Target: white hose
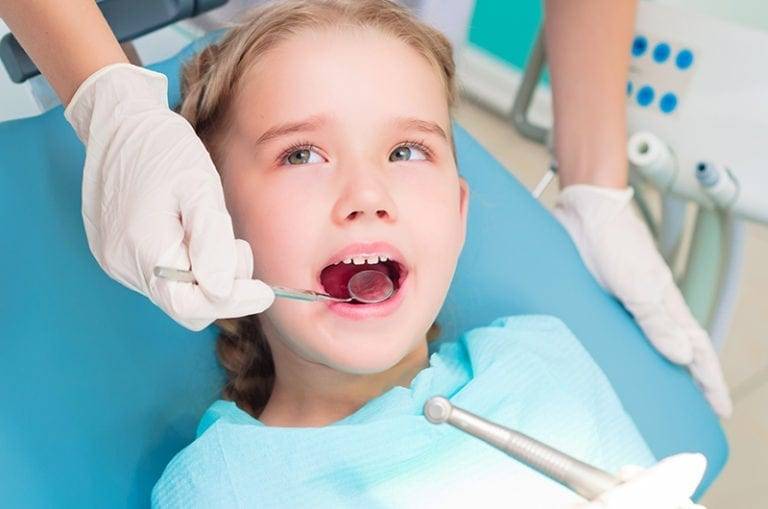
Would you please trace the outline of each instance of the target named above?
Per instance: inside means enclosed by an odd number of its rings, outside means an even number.
[[[667,190],[673,181],[677,171],[677,163],[668,145],[652,133],[645,131],[635,133],[629,138],[627,148],[629,161],[632,167],[662,191]]]
[[[719,294],[716,306],[712,313],[709,329],[709,333],[716,350],[721,351],[730,328],[736,304],[737,303],[743,265],[745,237],[746,230],[744,221],[736,219],[733,215],[729,214],[724,219],[724,233],[725,237],[723,245],[725,259],[721,270]]]

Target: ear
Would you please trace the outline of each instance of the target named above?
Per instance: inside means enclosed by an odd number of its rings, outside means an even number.
[[[469,206],[470,190],[469,184],[463,177],[459,176],[459,210],[461,218],[461,245],[462,249],[466,238],[467,222]]]

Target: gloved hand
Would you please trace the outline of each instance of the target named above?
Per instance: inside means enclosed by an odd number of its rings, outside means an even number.
[[[687,366],[716,413],[727,418],[732,413],[732,404],[717,355],[710,339],[691,313],[675,283],[671,270],[661,256],[647,227],[630,207],[634,191],[630,188],[619,190],[587,185],[570,185],[561,191],[553,212],[571,236],[585,264],[600,284],[619,299],[633,316],[656,349],[673,362]]]
[[[668,457],[649,469],[633,466],[626,466],[621,469],[618,476],[624,483],[603,494],[596,500],[586,503],[575,505],[572,509],[702,509],[707,509],[690,501],[704,474],[706,467],[706,458],[701,454],[684,453]]]
[[[89,246],[99,264],[113,279],[146,296],[179,323],[192,330],[201,330],[218,318],[232,318],[261,312],[272,304],[275,295],[268,285],[252,279],[253,255],[247,242],[235,239],[231,219],[226,209],[221,181],[207,150],[188,122],[169,108],[167,100],[167,80],[165,76],[130,64],[113,64],[100,69],[81,84],[65,111],[65,116],[86,146],[82,193],[82,213]],[[152,271],[157,264],[192,271],[199,284],[180,283],[157,278]]]

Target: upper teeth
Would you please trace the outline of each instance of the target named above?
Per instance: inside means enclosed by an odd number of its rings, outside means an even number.
[[[347,264],[361,265],[366,263],[371,264],[375,264],[381,262],[385,262],[389,259],[388,256],[382,255],[374,255],[370,256],[357,256],[344,259],[342,263]]]

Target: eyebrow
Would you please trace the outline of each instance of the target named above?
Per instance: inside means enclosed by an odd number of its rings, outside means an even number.
[[[300,121],[281,124],[273,127],[269,129],[260,136],[256,142],[257,146],[273,139],[285,136],[292,133],[301,132],[316,131],[322,127],[327,123],[327,116],[316,115]]]
[[[293,133],[317,131],[328,123],[328,117],[323,115],[316,115],[300,121],[281,124],[273,127],[264,132],[256,141],[256,145],[263,144],[273,139],[285,136]],[[428,133],[434,134],[448,141],[448,137],[444,129],[436,122],[407,117],[401,117],[394,119],[393,125],[402,129],[411,129]]]
[[[448,137],[444,129],[440,125],[433,121],[427,121],[416,118],[396,118],[394,124],[403,129],[411,129],[433,134],[434,134],[442,138],[446,141],[448,141]]]

